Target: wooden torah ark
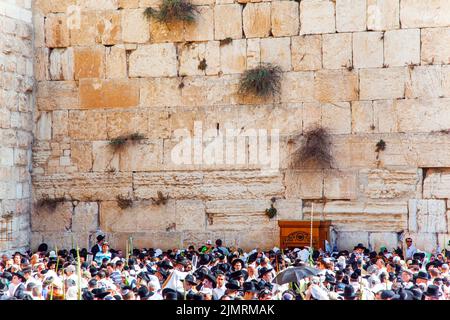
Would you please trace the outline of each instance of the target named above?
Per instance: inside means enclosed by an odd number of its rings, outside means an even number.
[[[311,221],[277,221],[280,228],[280,247],[284,249],[301,248],[310,245]],[[324,241],[326,240],[330,241],[330,229],[331,221],[313,221],[312,235],[313,241],[312,243],[315,250],[321,249],[325,250],[325,245]]]

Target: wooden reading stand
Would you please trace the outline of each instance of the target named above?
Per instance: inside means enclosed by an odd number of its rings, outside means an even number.
[[[285,249],[302,248],[310,245],[311,221],[277,221],[280,228],[280,248]],[[330,240],[330,229],[331,221],[313,221],[313,247],[316,251],[320,248],[325,250],[324,240]]]

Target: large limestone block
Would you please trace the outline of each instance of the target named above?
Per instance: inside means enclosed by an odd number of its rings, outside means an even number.
[[[247,39],[247,68],[254,68],[260,65],[261,61],[260,52],[260,39],[258,38],[254,38],[252,39]]]
[[[96,41],[98,35],[97,24],[98,20],[97,12],[93,11],[86,11],[82,10],[79,14],[79,22],[77,17],[76,21],[78,23],[71,24],[69,25],[70,37],[70,42],[71,46],[87,46],[94,45]],[[78,13],[75,11],[74,15],[78,15]]]
[[[206,41],[214,39],[214,13],[213,9],[209,6],[197,6],[198,13],[196,19],[194,23],[189,23],[185,24],[185,41]]]
[[[379,252],[381,247],[385,247],[390,251],[398,247],[398,234],[395,232],[373,232],[369,234],[369,242],[372,249],[378,252]]]
[[[366,31],[366,9],[367,5],[366,0],[336,0],[336,30],[339,32],[345,32]]]
[[[265,38],[261,39],[261,63],[270,63],[279,66],[283,71],[287,71],[291,70],[291,42],[289,37],[285,37],[281,38]]]
[[[227,4],[223,5],[216,5],[214,8],[214,14],[215,40],[222,40],[227,38],[238,39],[242,38],[242,9],[241,5],[237,4]]]
[[[176,200],[176,224],[178,229],[185,231],[189,230],[200,231],[205,231],[206,221],[205,205],[203,201],[197,200]]]
[[[405,85],[407,74],[407,69],[405,68],[396,67],[396,68],[366,69],[360,69],[360,99],[365,100],[394,99],[399,98],[403,98],[405,93]]]
[[[337,33],[335,34],[326,34],[322,35],[322,42],[323,64],[323,69],[339,69],[352,66],[353,63],[352,58],[352,33]]]
[[[81,232],[73,232],[67,231],[53,232],[46,230],[48,231],[31,232],[31,247],[35,252],[41,243],[46,243],[49,248],[65,248],[69,250],[73,247],[86,248],[88,251],[96,242],[95,233]]]
[[[127,78],[127,58],[126,51],[124,47],[116,46],[109,47],[111,48],[106,48],[105,59],[106,68],[105,71],[106,78],[110,79],[123,78]]]
[[[68,134],[68,111],[66,110],[57,110],[52,113],[52,119],[53,127],[52,136],[54,140],[63,140]]]
[[[347,250],[352,251],[353,249],[357,244],[361,243],[365,246],[368,247],[369,241],[369,236],[368,232],[355,231],[352,231],[348,232],[338,232],[337,234],[336,241],[336,245],[339,251],[340,250]]]
[[[441,232],[445,233],[448,231],[447,227],[446,204],[446,200],[433,200],[411,199],[408,204],[409,218],[408,227],[409,225],[409,231],[414,232]]]
[[[41,140],[51,140],[52,130],[52,114],[49,112],[42,112],[38,115],[37,119],[36,128],[36,137]]]
[[[273,228],[275,229],[269,230],[263,230],[252,232],[252,236],[250,237],[242,235],[239,241],[236,245],[241,248],[247,252],[256,248],[260,248],[265,251],[270,250],[275,247],[280,247],[279,240],[279,231],[277,227]],[[242,231],[236,233],[242,233]]]
[[[450,171],[447,169],[428,169],[425,176],[423,186],[423,198],[449,198],[450,192]]]
[[[400,15],[401,23],[403,28],[412,28],[435,27],[443,27],[450,26],[450,12],[448,9],[450,6],[450,2],[447,0],[405,0],[401,2],[401,17]]]
[[[281,83],[281,98],[282,102],[290,102],[294,103],[303,102],[310,102],[315,100],[314,95],[314,87],[315,81],[313,72],[289,72],[284,74]]]
[[[363,191],[366,196],[371,199],[407,199],[419,197],[421,193],[421,170],[413,169],[398,170],[376,169],[364,169],[360,171],[360,175],[362,182]]]
[[[354,101],[351,103],[352,121],[352,133],[366,133],[373,132],[377,129],[374,124],[374,114],[373,105],[372,101]]]
[[[294,1],[274,1],[271,5],[271,21],[272,35],[275,37],[289,36],[293,36],[298,35],[300,23],[299,18],[299,4]]]
[[[79,2],[79,4],[83,10],[116,10],[118,7],[118,0],[84,0]]]
[[[175,201],[170,199],[165,205],[157,205],[150,201],[134,201],[131,207],[122,209],[118,206],[117,201],[102,201],[100,204],[100,229],[105,232],[135,232],[136,230],[143,231],[164,231],[172,226],[176,222]]]
[[[383,66],[383,34],[380,32],[358,32],[353,34],[353,66],[356,68],[375,68]]]
[[[246,38],[264,37],[268,37],[270,33],[271,27],[271,3],[262,2],[260,3],[250,3],[246,5],[243,11],[243,26],[244,34]]]
[[[76,82],[72,81],[50,81],[46,82],[37,82],[36,101],[37,109],[40,111],[50,110],[65,109],[74,109],[78,108],[78,87]]]
[[[152,78],[141,81],[140,96],[140,106],[146,107],[173,106],[182,105],[181,93],[180,84],[185,82],[177,78]]]
[[[46,17],[45,24],[45,30],[46,46],[50,48],[57,48],[68,47],[70,44],[70,38],[69,29],[68,29],[66,16],[63,14],[51,14]]]
[[[103,46],[102,47],[76,48],[74,51],[74,75],[76,80],[83,78],[104,78],[104,64],[105,50]]]
[[[315,93],[314,95],[316,100],[322,102],[347,101],[358,100],[358,76],[356,72],[350,72],[346,70],[323,70],[317,72],[315,76]]]
[[[420,64],[420,29],[408,29],[406,30],[394,30],[385,32],[384,41],[384,63],[391,67],[396,66],[403,66],[413,64]]]
[[[184,37],[184,22],[176,20],[168,22],[160,22],[153,18],[150,18],[150,38],[152,43],[169,42],[179,42],[183,41]]]
[[[69,112],[68,120],[69,122],[69,136],[73,139],[81,140],[102,139],[107,139],[106,124],[106,114],[101,112],[73,110]]]
[[[288,170],[285,175],[285,179],[284,183],[286,186],[286,198],[289,199],[295,198],[310,199],[319,199],[323,197],[324,179],[324,173],[320,170]]]
[[[98,202],[80,202],[75,206],[72,219],[72,223],[71,230],[75,232],[95,232],[98,228]]]
[[[408,99],[404,100],[397,100],[394,106],[397,117],[398,130],[401,132],[434,132],[448,129],[449,118],[450,100],[446,99]]]
[[[329,172],[325,172],[324,181],[324,197],[327,199],[346,199],[353,200],[357,198],[358,194],[358,176],[357,172],[348,171],[342,172],[331,171]]]
[[[305,0],[300,2],[300,34],[311,34],[330,33],[334,33],[336,30],[335,23],[336,25],[335,16],[335,6],[333,1],[323,0],[318,1],[314,0]]]
[[[50,80],[59,80],[57,81],[66,80],[74,80],[74,57],[72,48],[68,48],[66,49],[53,49],[50,54],[49,59],[49,64]]]
[[[130,55],[129,60],[129,77],[172,77],[177,75],[177,54],[175,45],[171,43],[165,44],[156,44],[141,46]]]
[[[145,18],[143,14],[145,9],[126,9],[122,10],[122,18],[121,22],[122,28],[122,38],[124,42],[129,43],[146,43],[150,38],[150,25],[149,21]]]
[[[442,67],[439,65],[433,65],[431,66],[416,66],[413,68],[409,68],[409,76],[407,80],[405,94],[406,98],[434,98],[443,97],[445,90],[445,83],[443,71]]]
[[[367,26],[368,30],[389,30],[398,29],[400,26],[399,13],[400,9],[398,0],[367,0]]]
[[[352,122],[351,113],[351,106],[349,102],[337,102],[335,103],[321,104],[321,125],[325,128],[332,134],[351,134],[351,120]]]
[[[112,147],[110,146],[108,141],[92,141],[92,170],[95,172],[108,172],[112,170],[119,171],[120,167],[120,153],[114,151]]]
[[[446,64],[450,63],[450,48],[448,44],[450,41],[450,28],[430,28],[426,29],[421,29],[421,58],[422,64]]]
[[[96,108],[125,108],[137,106],[139,105],[139,84],[137,81],[117,79],[101,80],[96,79],[92,80],[84,79],[80,81],[80,107],[85,109]]]
[[[301,71],[318,70],[322,68],[322,35],[305,35],[303,36],[292,37],[292,43],[291,47],[292,55],[292,66],[294,71]]]
[[[234,40],[229,44],[224,46],[220,46],[220,67],[223,74],[228,74],[241,73],[246,70],[247,50],[246,41],[244,38],[239,40]]]
[[[87,172],[92,170],[92,163],[93,165],[92,156],[92,145],[90,142],[86,142],[72,141],[71,144],[71,160],[73,164],[77,166],[79,172]]]
[[[120,42],[122,37],[121,32],[121,17],[120,12],[116,11],[104,11],[99,13],[96,26],[97,30],[97,37],[96,42],[105,45],[114,45]]]
[[[120,111],[116,112],[111,112],[107,114],[107,136],[110,138],[116,138],[116,137],[129,135],[134,133],[138,133],[142,134],[146,136],[148,132],[148,112],[144,111],[134,111],[124,112]]]
[[[277,199],[274,206],[277,210],[277,214],[276,218],[279,220],[303,220],[303,200],[299,199]]]
[[[142,143],[136,143],[132,144],[124,149],[120,154],[120,169],[122,172],[131,171],[143,171],[156,170],[161,167],[163,159],[163,140],[158,140],[156,141],[146,141]]]
[[[57,203],[55,211],[45,206],[41,207],[37,205],[31,216],[31,227],[32,231],[47,231],[62,232],[68,230],[70,230],[72,221],[73,208],[72,203],[65,201],[67,202]]]

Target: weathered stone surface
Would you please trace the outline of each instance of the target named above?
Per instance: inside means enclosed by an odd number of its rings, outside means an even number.
[[[58,203],[55,210],[45,206],[41,207],[37,207],[31,216],[31,229],[34,231],[46,231],[61,232],[65,231],[70,230],[72,221],[73,207],[71,202],[65,202],[61,203]]]
[[[379,32],[358,32],[353,34],[353,66],[356,68],[374,68],[383,66],[383,34]]]
[[[294,71],[301,71],[318,70],[322,68],[322,35],[306,35],[302,36],[292,37],[291,51],[292,57],[292,67]]]
[[[93,48],[76,48],[74,51],[74,75],[76,80],[84,78],[104,78],[104,62],[105,52],[104,47],[95,47]]]
[[[365,195],[371,199],[407,199],[419,197],[422,191],[421,188],[421,170],[414,169],[404,170],[369,169],[369,170],[360,170],[360,176],[363,181],[362,183]]]
[[[274,37],[291,36],[297,35],[299,32],[300,21],[299,20],[299,4],[294,1],[275,1],[271,3],[271,27],[272,33]]]
[[[301,102],[310,102],[315,100],[314,95],[314,72],[290,72],[284,74],[282,79],[281,86],[281,98],[282,102],[290,102],[294,103]]]
[[[184,83],[183,80],[176,78],[154,78],[152,79],[146,79],[145,81],[141,81],[140,96],[140,105],[145,107],[160,106],[173,106],[182,105],[181,100],[181,89],[179,88],[181,83]]]
[[[121,21],[122,31],[122,38],[124,42],[131,43],[143,43],[147,42],[150,38],[150,26],[149,21],[145,18],[143,14],[145,9],[126,9],[122,11],[122,17]]]
[[[120,154],[120,171],[124,172],[129,171],[144,171],[155,170],[162,166],[163,148],[162,139],[157,141],[146,141],[143,143],[135,143],[129,146],[123,150]]]
[[[409,218],[408,226],[410,232],[420,232],[418,233],[427,232],[441,232],[445,233],[448,232],[447,226],[446,205],[446,200],[433,200],[411,199],[408,204]]]
[[[384,63],[390,67],[397,66],[402,66],[420,63],[420,29],[409,29],[407,30],[394,30],[385,32],[384,39]]]
[[[303,201],[300,199],[277,199],[274,206],[277,210],[277,214],[276,218],[279,220],[303,220]]]
[[[365,100],[392,99],[399,98],[403,98],[405,93],[405,85],[407,74],[407,69],[398,67],[396,68],[366,69],[360,70],[360,99]]]
[[[66,49],[53,49],[50,54],[49,61],[49,66],[50,80],[74,80],[74,57],[72,48],[68,48]]]
[[[310,34],[329,33],[333,33],[336,31],[335,22],[335,6],[333,1],[323,0],[318,1],[312,0],[305,0],[300,3],[300,34]]]
[[[448,10],[446,10],[450,5],[449,0],[425,0],[421,1],[417,0],[406,0],[400,2],[401,8],[401,15],[400,17],[403,28],[412,28],[435,27],[441,27],[450,26],[450,14]]]
[[[73,212],[72,222],[71,229],[74,232],[95,232],[98,228],[98,218],[99,210],[97,202],[81,202],[76,205]]]
[[[322,35],[323,68],[328,69],[339,69],[347,67],[351,67],[353,65],[352,56],[352,33],[338,33],[336,34],[326,34]]]
[[[366,9],[367,5],[366,0],[336,0],[336,30],[339,32],[345,32],[366,31]]]
[[[206,221],[207,217],[205,211],[205,205],[203,201],[195,200],[181,200],[176,202],[176,226],[181,230],[185,231],[189,230],[198,231],[204,231],[206,226]]]
[[[75,141],[71,143],[71,160],[77,167],[80,172],[86,172],[91,171],[92,167],[92,144],[89,142],[81,142]]]
[[[446,64],[450,63],[450,50],[447,44],[450,40],[450,28],[430,28],[428,29],[422,29],[421,32],[421,60],[422,64]]]
[[[69,30],[70,32],[70,44],[73,46],[89,46],[95,44],[98,30],[97,29],[97,13],[94,11],[86,11],[82,10],[80,13],[79,21],[76,21],[79,19],[75,19],[76,23],[70,26]],[[76,11],[73,15],[77,15]]]
[[[289,199],[293,198],[310,199],[319,199],[323,197],[323,181],[324,179],[322,171],[304,171],[290,170],[286,172],[284,184],[286,185],[286,197]]]
[[[291,52],[290,48],[291,44],[290,38],[286,37],[281,38],[263,38],[260,43],[261,49],[261,63],[271,63],[277,65],[281,67],[283,71],[287,71],[291,70]]]
[[[315,88],[315,99],[321,102],[342,101],[352,101],[358,99],[358,75],[354,72],[349,72],[345,70],[323,70],[316,73],[314,82]]]
[[[67,20],[65,15],[61,14],[52,14],[46,17],[45,26],[45,30],[46,46],[50,48],[57,48],[68,47],[70,44],[70,39],[69,30],[67,26]]]
[[[222,40],[227,38],[238,39],[242,38],[242,7],[238,4],[226,4],[224,5],[216,5],[214,8],[214,14],[215,40]]]
[[[94,108],[124,108],[138,106],[139,104],[139,83],[134,81],[114,79],[108,80],[90,80],[86,79],[84,80],[80,80],[80,107],[85,109]]]
[[[37,109],[41,111],[45,110],[66,109],[74,109],[78,107],[78,88],[76,82],[70,81],[62,81],[52,82],[39,82],[37,86],[36,101]]]
[[[247,68],[253,68],[257,67],[261,63],[260,50],[260,40],[259,38],[256,38],[252,39],[247,39],[247,54],[246,52],[247,58]],[[450,84],[450,80],[449,83]]]
[[[105,45],[114,45],[121,42],[122,37],[121,30],[121,17],[120,12],[116,11],[103,11],[98,14],[97,22],[96,26],[97,30],[97,37],[96,42]]]
[[[184,37],[184,22],[176,20],[165,23],[164,22],[160,22],[153,18],[150,18],[150,36],[151,42],[155,43],[166,42],[179,42],[183,41]]]
[[[121,78],[126,78],[127,74],[127,60],[126,51],[124,47],[114,46],[110,48],[106,48],[105,58],[106,70],[105,72],[106,78],[112,79]]]
[[[198,12],[195,22],[191,24],[185,24],[185,41],[205,41],[214,39],[214,12],[212,8],[208,6],[198,6],[197,8]]]
[[[406,98],[437,98],[443,96],[445,89],[445,83],[444,76],[442,72],[442,67],[437,65],[431,66],[416,66],[412,68],[409,68],[409,76],[407,80],[405,94]]]
[[[365,246],[367,247],[369,243],[369,236],[368,232],[339,232],[337,237],[336,239],[336,243],[338,250],[347,250],[352,251],[356,244],[361,243]]]
[[[271,29],[271,3],[260,2],[262,3],[251,3],[246,5],[242,13],[243,17],[243,26],[244,34],[246,38],[263,37],[268,37]]]
[[[110,146],[108,141],[94,141],[92,144],[92,170],[95,172],[108,172],[112,171],[114,172],[119,171],[120,167],[120,152],[115,152],[112,146]]]
[[[400,27],[399,11],[400,11],[399,5],[399,1],[395,0],[367,0],[367,26],[368,30],[389,30],[396,29]]]
[[[385,247],[389,251],[393,250],[399,246],[398,234],[394,232],[383,232],[381,233],[373,232],[369,234],[369,242],[372,249],[378,252],[379,252],[381,247]]]
[[[177,58],[176,49],[173,44],[154,44],[142,46],[131,54],[129,60],[130,69],[129,72],[130,77],[152,77],[177,76]]]
[[[220,47],[220,59],[221,71],[225,74],[241,73],[246,70],[247,53],[246,42],[245,38],[238,40],[233,40],[230,44]]]
[[[69,136],[73,139],[89,140],[102,139],[106,139],[107,135],[106,128],[106,114],[101,112],[91,111],[83,111],[75,110],[69,112],[68,119],[69,124],[68,128]]]
[[[324,178],[324,197],[327,199],[346,199],[353,200],[357,198],[357,186],[358,176],[356,172],[348,171],[350,172],[338,172],[333,171],[329,172],[326,172]]]
[[[427,169],[423,184],[423,198],[447,198],[450,193],[449,183],[450,181],[450,171],[447,169]]]

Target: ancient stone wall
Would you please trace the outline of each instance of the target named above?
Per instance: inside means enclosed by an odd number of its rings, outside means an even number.
[[[31,0],[2,0],[0,4],[0,252],[10,252],[14,250],[23,250],[29,246],[30,236],[31,190],[31,152],[33,121],[33,64],[32,23]]]
[[[449,230],[450,160],[450,0],[303,0],[297,1],[191,0],[198,8],[196,23],[173,22],[166,24],[146,19],[143,14],[147,7],[159,8],[160,0],[37,0],[34,7],[36,100],[36,140],[33,146],[33,194],[35,203],[45,197],[60,199],[55,208],[34,206],[31,224],[33,249],[43,240],[50,244],[89,246],[97,229],[106,232],[113,246],[125,247],[126,238],[132,235],[136,246],[172,247],[222,238],[227,245],[271,247],[278,244],[278,219],[309,219],[314,201],[314,219],[330,219],[333,224],[333,239],[340,248],[348,248],[358,241],[375,248],[397,246],[398,234],[403,231],[413,236],[419,248],[428,249],[445,244]],[[280,129],[280,170],[269,171],[248,160],[241,164],[176,164],[170,156],[178,141],[175,130],[185,128],[194,132],[199,121],[204,129],[223,130],[227,125],[239,129]],[[333,166],[329,169],[290,167],[291,138],[318,125],[328,128],[332,135]],[[242,73],[261,63],[274,63],[283,69],[280,94],[264,99],[238,94],[238,84]],[[138,132],[146,138],[114,151],[109,144],[112,139]],[[274,196],[278,215],[271,220],[264,214]],[[376,144],[381,140],[386,142],[385,151],[375,152]],[[131,207],[118,202],[117,195],[132,200]],[[158,191],[170,199],[165,203],[157,203]]]

